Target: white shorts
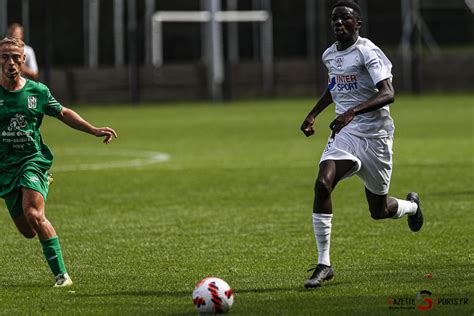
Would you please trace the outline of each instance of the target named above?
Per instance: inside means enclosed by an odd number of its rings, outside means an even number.
[[[384,195],[388,193],[389,189],[392,170],[392,154],[393,138],[392,136],[380,138],[366,138],[347,133],[343,129],[333,138],[329,138],[328,143],[322,155],[320,162],[327,160],[350,160],[355,162],[354,168],[344,175],[343,179],[356,174],[362,179],[367,189],[371,192],[378,195]]]

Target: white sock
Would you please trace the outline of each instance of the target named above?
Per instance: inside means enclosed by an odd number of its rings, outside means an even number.
[[[318,264],[322,264],[330,266],[330,239],[332,223],[331,224],[333,214],[326,214],[312,213],[313,221],[313,227],[317,245],[318,253]]]
[[[391,218],[396,219],[397,219],[405,215],[414,215],[416,212],[418,207],[416,203],[414,202],[409,201],[405,200],[395,199],[397,201],[398,205],[397,213]]]

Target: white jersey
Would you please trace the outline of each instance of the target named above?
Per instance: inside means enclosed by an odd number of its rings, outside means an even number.
[[[380,49],[368,39],[359,37],[353,45],[342,51],[338,51],[335,43],[323,53],[322,59],[328,70],[329,80],[329,88],[333,100],[336,104],[336,114],[339,115],[351,108],[371,98],[378,90],[376,84],[385,79],[392,79],[391,71],[392,65],[390,61]],[[384,137],[393,136],[394,126],[388,105],[377,110],[362,114],[356,115],[351,123],[343,128],[347,132],[364,137]]]
[[[26,56],[25,65],[32,70],[32,71],[37,73],[38,72],[38,68],[36,59],[35,54],[33,48],[27,45],[25,45],[24,48],[24,53]]]

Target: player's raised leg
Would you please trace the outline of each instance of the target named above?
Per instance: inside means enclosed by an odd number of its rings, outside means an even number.
[[[387,195],[378,195],[371,192],[366,188],[366,195],[369,206],[369,210],[373,219],[383,219],[387,218],[398,219],[406,215],[408,216],[408,224],[411,230],[415,232],[420,230],[423,224],[423,215],[420,206],[420,200],[418,194],[414,192],[409,193],[406,200],[403,200],[392,197],[387,197]]]
[[[43,196],[38,192],[27,188],[21,187],[23,198],[22,199],[24,216],[32,229],[37,233],[43,249],[43,252],[52,272],[56,278],[56,282],[54,287],[64,287],[72,285],[72,281],[69,276],[66,270],[58,237],[54,229],[54,228],[45,216],[45,205]]]
[[[313,226],[318,252],[318,262],[316,266],[308,271],[314,270],[310,278],[306,280],[304,284],[305,288],[312,288],[321,286],[322,282],[331,280],[334,276],[334,271],[331,265],[330,258],[330,242],[332,223],[332,208],[331,193],[337,184],[348,172],[354,168],[354,162],[349,160],[334,161],[333,159],[321,162],[318,176],[316,180],[313,209]]]

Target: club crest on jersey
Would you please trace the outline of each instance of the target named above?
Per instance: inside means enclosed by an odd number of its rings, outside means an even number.
[[[36,109],[37,105],[37,97],[35,96],[28,96],[28,108],[31,109]]]
[[[344,56],[342,55],[340,56],[336,56],[335,59],[335,63],[337,68],[342,69],[343,67]]]

